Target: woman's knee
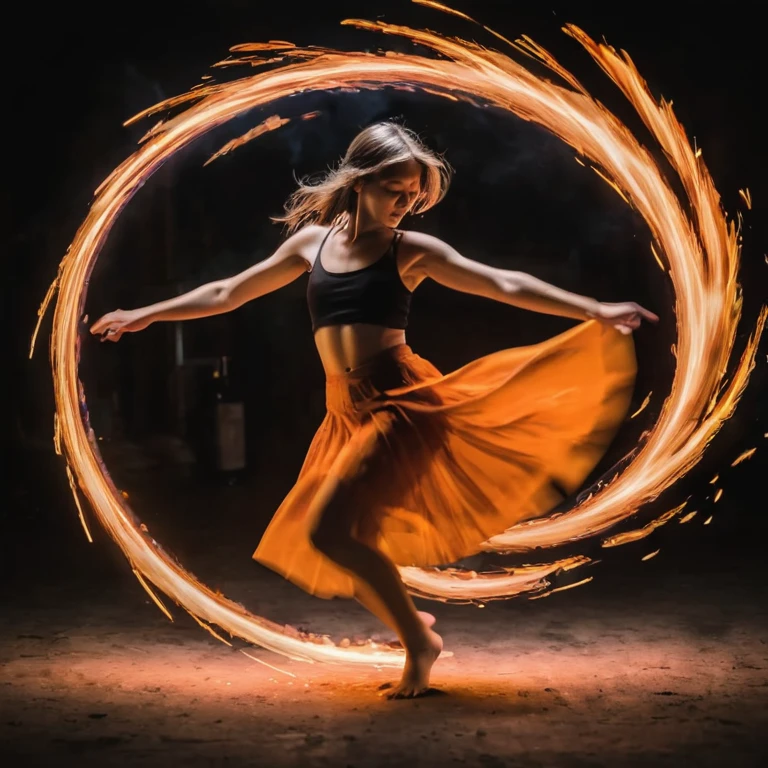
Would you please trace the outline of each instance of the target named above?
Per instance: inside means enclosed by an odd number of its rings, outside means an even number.
[[[321,521],[310,534],[310,542],[320,552],[328,556],[332,555],[338,546],[338,532],[334,532],[331,528],[331,526],[325,525]]]

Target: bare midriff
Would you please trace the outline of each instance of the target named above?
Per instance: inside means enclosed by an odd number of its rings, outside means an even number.
[[[325,372],[327,376],[339,375],[357,368],[373,358],[379,353],[391,347],[406,343],[404,330],[369,324],[356,323],[354,324],[328,326],[317,329],[314,336],[316,346]]]

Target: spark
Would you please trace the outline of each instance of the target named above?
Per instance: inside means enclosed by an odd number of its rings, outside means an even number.
[[[711,522],[713,518],[713,516],[711,515],[704,521],[704,525],[709,525]]]
[[[173,622],[173,617],[163,603],[154,592],[138,570],[134,568],[133,572],[137,579],[153,601],[166,616],[169,620]]]
[[[666,512],[656,519],[643,526],[642,528],[628,531],[608,537],[602,541],[602,547],[613,547],[640,540],[646,537],[658,528],[668,522],[675,516],[680,513],[687,503],[685,502],[680,505]]]
[[[554,588],[550,592],[550,594],[567,590],[583,585],[592,581],[594,577],[590,576],[585,578],[580,581],[573,583]]]
[[[718,502],[721,497],[722,497],[723,493],[723,489],[721,488],[719,489],[718,489],[714,497],[714,503]]]
[[[590,576],[577,582],[551,589],[543,593],[534,595],[529,598],[531,600],[538,600],[549,596],[555,593],[571,589],[590,582],[594,577]]]
[[[752,200],[750,190],[747,188],[743,189],[740,189],[739,192],[740,195],[745,202],[747,208],[751,210],[752,206]]]
[[[594,41],[574,25],[565,27],[630,100],[681,182],[679,195],[651,155],[607,107],[598,102],[543,49],[524,36],[513,48],[537,59],[566,82],[566,87],[538,76],[510,57],[472,42],[397,25],[348,18],[343,25],[400,37],[431,50],[432,57],[403,52],[384,56],[363,52],[294,47],[282,41],[235,46],[235,54],[279,49],[290,53],[283,65],[226,83],[210,83],[145,109],[125,125],[173,108],[185,108],[149,129],[134,152],[103,181],[62,263],[48,302],[57,294],[51,334],[51,357],[60,444],[67,464],[100,523],[123,551],[146,590],[155,598],[148,582],[197,617],[251,643],[294,659],[400,667],[404,653],[374,645],[340,648],[328,639],[292,635],[282,626],[254,614],[201,583],[152,539],[112,484],[85,416],[86,402],[78,379],[79,339],[89,277],[112,227],[138,190],[174,154],[208,132],[245,113],[296,93],[330,90],[372,90],[390,85],[419,90],[472,105],[492,105],[536,123],[569,145],[607,180],[644,218],[667,263],[676,298],[677,343],[674,380],[656,422],[621,473],[567,512],[515,526],[479,545],[482,551],[536,553],[599,535],[628,518],[687,473],[699,461],[712,438],[733,413],[748,382],[768,312],[763,306],[741,357],[732,363],[731,379],[725,387],[722,379],[732,357],[742,306],[738,276],[740,245],[735,224],[727,219],[707,168],[696,155],[669,102],[655,100],[628,55]],[[501,599],[548,587],[547,577],[567,569],[560,563],[539,564],[463,579],[447,570],[402,569],[404,581],[413,593],[447,602]],[[580,568],[589,557],[567,565]]]
[[[242,653],[250,659],[267,667],[273,670],[281,673],[285,675],[293,678],[297,678],[297,675],[270,664],[248,653],[244,650],[240,649],[241,653]]]
[[[643,561],[647,561],[651,559],[657,555],[660,551],[660,549],[658,549],[648,554],[647,554],[640,559]]]
[[[61,437],[58,413],[54,413],[54,425],[53,436],[54,450],[57,455],[62,456]]]
[[[209,164],[218,158],[226,154],[252,140],[266,133],[277,129],[290,122],[290,118],[283,118],[277,115],[272,115],[255,127],[251,129],[243,135],[230,141],[205,161],[204,166]]]
[[[93,543],[93,539],[86,521],[78,493],[76,488],[73,474],[68,464],[66,467],[66,472],[72,494],[78,511],[79,519],[83,528],[89,543]]]
[[[630,204],[630,201],[618,185],[606,175],[596,168],[592,166],[592,170],[614,189],[624,201],[628,204]]]
[[[630,417],[630,419],[634,419],[638,415],[647,407],[651,399],[652,391],[648,393],[648,394],[640,406]]]
[[[288,41],[275,40],[263,43],[248,43],[235,45],[230,47],[230,52],[248,52],[261,51],[284,50],[297,48],[295,44]]]
[[[413,0],[414,4],[432,8],[458,17],[471,22],[476,23],[475,20],[466,14],[445,5],[434,0]]]
[[[216,639],[220,641],[230,647],[232,647],[232,643],[227,640],[216,632],[208,623],[203,621],[196,616],[192,613],[188,611],[193,619],[204,629],[208,632]]]
[[[54,296],[58,287],[59,281],[58,275],[57,277],[50,286],[37,312],[38,318],[33,333],[30,344],[29,359],[33,357],[36,341],[42,322],[50,303]]]
[[[680,524],[684,524],[688,522],[696,516],[697,512],[697,510],[693,510],[687,514],[678,521]]]
[[[662,262],[652,242],[651,244],[651,251],[656,261],[661,269],[666,272],[666,268]]]
[[[745,451],[741,454],[731,463],[731,467],[734,467],[752,457],[758,448],[754,447]]]

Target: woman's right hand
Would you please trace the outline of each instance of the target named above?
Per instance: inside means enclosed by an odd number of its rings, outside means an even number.
[[[123,310],[119,309],[101,316],[90,328],[92,334],[101,336],[101,341],[118,341],[123,333],[140,331],[147,327],[151,324],[151,319],[140,315],[139,310]]]

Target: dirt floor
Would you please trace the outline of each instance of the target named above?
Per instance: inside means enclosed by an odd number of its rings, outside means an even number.
[[[212,638],[176,607],[172,624],[151,603],[112,544],[97,530],[97,543],[87,546],[70,518],[63,518],[61,541],[36,541],[34,526],[18,537],[12,594],[6,599],[0,649],[0,733],[5,765],[22,766],[395,766],[579,766],[728,766],[764,766],[768,750],[768,610],[763,550],[757,541],[743,543],[730,529],[700,528],[689,547],[668,547],[652,560],[598,565],[592,583],[535,601],[519,599],[476,607],[419,602],[438,616],[437,627],[454,657],[438,661],[433,676],[436,694],[414,701],[386,701],[376,691],[395,671],[299,663],[259,649],[248,649],[254,660]],[[190,532],[184,554],[195,573],[266,617],[342,638],[381,636],[381,627],[354,603],[313,599],[248,559],[252,540],[225,541]],[[40,547],[51,555],[43,562]]]

